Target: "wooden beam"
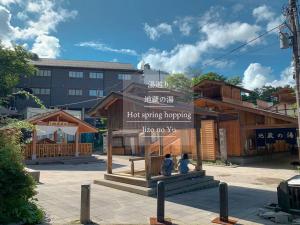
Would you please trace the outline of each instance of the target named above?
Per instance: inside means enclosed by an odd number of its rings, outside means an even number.
[[[195,129],[196,143],[196,158],[197,162],[195,170],[200,171],[202,170],[202,165],[201,148],[201,138],[200,134],[201,135],[200,131],[201,125],[201,120],[197,121],[196,116],[193,117],[195,117],[194,122]]]
[[[151,154],[150,147],[151,137],[151,133],[145,133],[144,141],[145,149],[145,172],[146,180],[150,180],[151,178]]]
[[[35,129],[33,129],[32,140],[32,160],[36,160],[36,155],[37,157],[36,153],[36,149],[37,145],[36,146],[37,142],[37,134]]]
[[[249,125],[241,126],[241,129],[247,130],[258,129],[264,129],[281,128],[297,128],[297,125],[295,124],[289,123],[287,124],[267,124],[253,125]]]
[[[107,133],[107,172],[108,174],[112,174],[112,131],[110,127],[109,126]]]
[[[78,129],[75,134],[75,157],[78,157],[79,155],[79,138],[80,134]]]
[[[158,133],[159,137],[159,154],[161,157],[164,153],[163,148],[164,148],[163,143],[163,133],[161,132]]]

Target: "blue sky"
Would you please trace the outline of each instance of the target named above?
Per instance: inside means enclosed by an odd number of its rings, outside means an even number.
[[[278,34],[277,30],[259,40],[227,57],[217,61],[211,60],[250,40],[260,34],[280,24],[284,19],[281,15],[282,6],[289,1],[285,0],[270,1],[266,0],[209,0],[191,0],[187,1],[177,0],[153,0],[149,1],[137,0],[71,0],[67,1],[33,0],[0,0],[0,37],[3,43],[8,47],[15,43],[24,45],[27,49],[37,53],[42,57],[91,60],[128,62],[136,66],[142,61],[149,63],[152,68],[164,70],[171,72],[183,72],[194,70],[204,72],[213,71],[228,76],[240,75],[243,80],[244,86],[251,89],[267,84],[275,86],[289,84],[293,84],[291,65],[291,49],[282,50],[279,47]]]

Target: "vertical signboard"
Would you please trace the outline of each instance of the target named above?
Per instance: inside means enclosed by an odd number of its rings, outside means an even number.
[[[219,129],[219,134],[220,150],[220,157],[222,161],[227,161],[227,148],[226,133],[226,129],[222,128]]]

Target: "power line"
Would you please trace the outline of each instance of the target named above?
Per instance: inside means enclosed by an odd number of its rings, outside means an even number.
[[[236,51],[243,48],[244,47],[252,43],[257,40],[273,31],[278,28],[282,26],[285,23],[281,23],[281,24],[263,33],[256,37],[241,45],[235,48],[220,56],[213,59],[206,63],[202,66],[202,69],[207,66],[211,64],[211,63],[223,58],[224,58]]]
[[[257,48],[251,51],[243,52],[238,53],[240,54],[233,55],[230,57],[228,58],[230,58],[234,57],[253,53],[258,52],[265,49],[269,48],[275,45],[276,44],[278,44],[278,40],[275,41],[267,45],[260,48]],[[214,64],[217,65],[221,63],[225,61],[218,61]]]

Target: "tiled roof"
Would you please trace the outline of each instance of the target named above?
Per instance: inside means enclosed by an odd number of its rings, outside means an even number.
[[[34,60],[33,59],[32,64],[38,66],[45,66],[66,67],[83,68],[104,69],[109,69],[128,70],[136,70],[131,64],[127,63],[110,62],[94,61],[65,60],[55,59],[39,58],[38,60]]]

